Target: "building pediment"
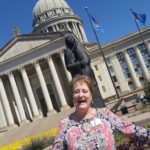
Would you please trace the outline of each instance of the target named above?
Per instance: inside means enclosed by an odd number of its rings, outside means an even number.
[[[39,47],[40,46],[45,44],[51,41],[51,39],[46,38],[42,39],[44,38],[31,37],[33,38],[29,37],[18,37],[20,38],[15,38],[11,41],[1,50],[0,55],[0,62],[3,62],[8,60],[13,59],[31,51]]]
[[[37,60],[47,56],[53,53],[57,53],[60,50],[64,49],[65,47],[64,39],[68,32],[60,33],[59,31],[58,33],[40,34],[19,35],[19,37],[13,39],[6,45],[1,49],[0,54],[0,73],[7,72],[10,70],[15,69],[24,65],[35,62]]]

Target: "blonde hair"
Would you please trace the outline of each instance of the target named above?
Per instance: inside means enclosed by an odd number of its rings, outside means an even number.
[[[93,94],[94,88],[92,80],[87,76],[85,75],[76,75],[76,77],[75,75],[70,83],[71,90],[73,93],[74,86],[77,82],[84,83],[86,83],[91,93],[92,94]]]

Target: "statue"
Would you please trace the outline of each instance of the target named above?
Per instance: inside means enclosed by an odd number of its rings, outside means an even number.
[[[64,52],[65,65],[66,65],[67,70],[71,73],[72,77],[73,77],[78,74],[81,74],[86,75],[93,80],[94,86],[93,103],[92,102],[93,107],[105,107],[105,105],[100,93],[97,82],[95,78],[94,72],[93,71],[90,65],[90,59],[83,46],[78,42],[75,39],[72,35],[70,35],[65,38],[66,48]]]

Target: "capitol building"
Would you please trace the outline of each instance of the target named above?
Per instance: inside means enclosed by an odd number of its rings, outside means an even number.
[[[141,30],[145,43],[144,45],[138,32],[134,33],[102,46],[103,52],[105,56],[107,64],[113,80],[115,87],[113,85],[105,63],[99,49],[99,46],[94,42],[88,41],[83,27],[83,23],[80,17],[75,14],[65,0],[38,0],[33,9],[33,21],[32,23],[33,29],[32,33],[26,34],[21,34],[18,28],[14,28],[13,33],[14,37],[5,45],[0,50],[0,128],[11,127],[17,126],[34,121],[65,110],[73,106],[70,93],[69,83],[72,77],[65,67],[64,56],[64,51],[66,47],[65,42],[65,37],[71,34],[80,42],[82,43],[91,59],[91,67],[93,68],[101,94],[104,100],[106,105],[110,103],[116,104],[117,99],[115,89],[116,89],[120,97],[132,96],[134,94],[138,95],[142,93],[144,84],[150,79],[150,27],[147,27]]]

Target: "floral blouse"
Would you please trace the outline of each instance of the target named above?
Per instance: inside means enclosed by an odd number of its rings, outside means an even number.
[[[106,108],[100,108],[102,109],[97,109],[97,111],[94,117],[92,118],[79,121],[78,120],[74,113],[69,116],[61,121],[58,128],[58,133],[56,137],[53,145],[52,150],[115,150],[115,143],[113,134],[114,130],[116,130],[120,131],[126,135],[126,136],[142,138],[148,138],[148,130],[144,128],[136,126],[134,124],[126,122],[117,116]]]

